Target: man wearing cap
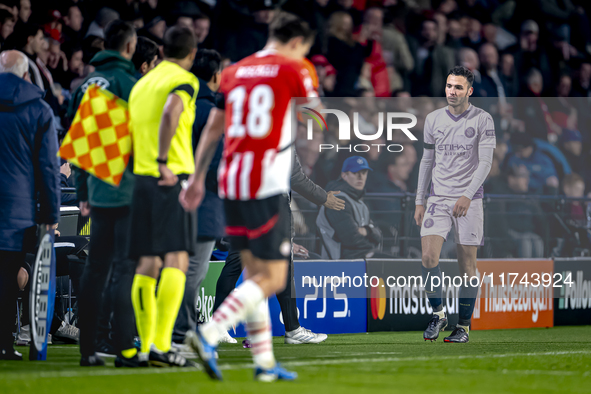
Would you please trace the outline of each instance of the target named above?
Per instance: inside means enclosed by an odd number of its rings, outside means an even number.
[[[321,253],[323,258],[336,259],[350,259],[376,257],[386,257],[387,255],[377,250],[383,241],[381,231],[371,222],[369,210],[363,199],[365,192],[365,187],[369,171],[373,171],[369,166],[365,158],[358,156],[353,156],[346,159],[343,164],[340,178],[328,184],[326,190],[331,191],[340,190],[341,192],[337,197],[345,200],[345,209],[341,211],[326,210],[323,206],[319,212],[316,222],[321,235],[322,245]]]

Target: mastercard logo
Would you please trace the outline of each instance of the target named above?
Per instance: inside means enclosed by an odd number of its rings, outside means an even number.
[[[379,282],[377,287],[371,287],[371,311],[373,319],[375,320],[377,319],[382,320],[385,314],[386,306],[386,292],[383,279],[379,277]]]

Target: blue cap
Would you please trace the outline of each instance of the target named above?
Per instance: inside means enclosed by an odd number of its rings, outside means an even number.
[[[341,172],[350,172],[355,173],[360,171],[366,169],[370,171],[374,171],[369,167],[367,160],[360,156],[353,156],[346,159],[343,164]]]
[[[577,130],[567,129],[563,129],[562,138],[561,137],[563,144],[564,142],[575,141],[582,142],[582,138],[581,133]]]

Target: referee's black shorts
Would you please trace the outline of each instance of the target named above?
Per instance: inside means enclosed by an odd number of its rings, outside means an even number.
[[[179,180],[174,187],[158,186],[159,179],[151,176],[144,176],[136,175],[136,181],[132,200],[129,251],[129,258],[136,259],[145,256],[158,256],[162,257],[166,254],[172,252],[187,251],[190,256],[194,254],[197,232],[196,212],[187,213],[180,204],[178,199],[181,188],[181,182],[188,179],[188,175],[178,175]]]
[[[291,215],[287,198],[281,194],[264,199],[240,201],[241,200],[224,200],[224,208],[226,220],[226,233],[229,238],[232,250],[238,251],[247,249],[257,258],[265,260],[286,260],[290,258],[291,252]]]

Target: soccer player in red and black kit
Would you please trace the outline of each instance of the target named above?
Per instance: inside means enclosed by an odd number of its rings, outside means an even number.
[[[267,298],[285,288],[289,257],[291,250],[289,227],[285,222],[290,220],[290,212],[281,199],[290,189],[292,125],[291,98],[316,97],[312,82],[301,62],[313,43],[314,33],[307,24],[294,15],[282,13],[270,24],[268,42],[264,49],[225,69],[221,77],[220,91],[226,97],[219,107],[212,110],[195,154],[196,171],[189,181],[189,185],[180,195],[181,204],[189,211],[196,209],[205,193],[204,183],[207,170],[218,141],[225,131],[225,147],[218,174],[219,182],[219,194],[224,200],[227,231],[233,248],[241,251],[241,259],[246,270],[245,280],[223,303],[214,314],[211,321],[200,326],[196,333],[187,332],[187,341],[199,355],[207,372],[212,378],[222,380],[214,355],[220,331],[226,331],[233,325],[245,320],[255,366],[255,379],[260,381],[293,380],[298,375],[285,370],[277,364],[273,353],[270,320]]]

